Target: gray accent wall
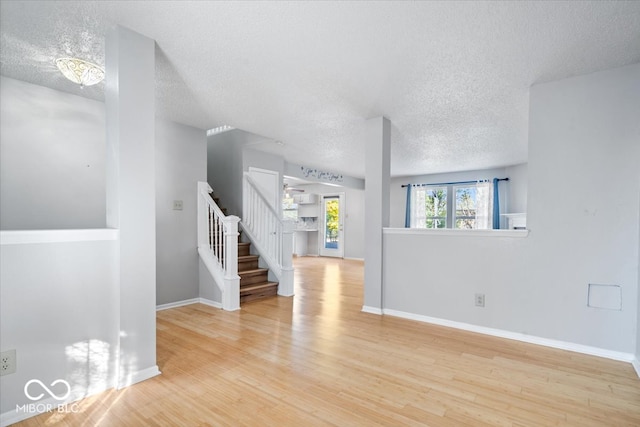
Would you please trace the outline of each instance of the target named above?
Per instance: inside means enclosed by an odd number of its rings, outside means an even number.
[[[156,120],[156,239],[157,305],[193,299],[199,296],[199,271],[197,247],[197,181],[206,181],[206,134],[204,130],[163,120]],[[182,201],[183,210],[173,210],[173,201]]]

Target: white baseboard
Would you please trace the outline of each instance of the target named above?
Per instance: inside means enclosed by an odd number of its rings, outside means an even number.
[[[197,298],[193,298],[193,299],[186,300],[169,303],[159,305],[156,307],[156,311],[160,311],[173,308],[199,303],[201,299]]]
[[[383,314],[428,323],[459,329],[482,334],[520,341],[585,354],[621,361],[633,363],[635,356],[630,353],[619,352],[615,351],[568,342],[550,339],[497,329],[437,318],[410,313],[389,309],[382,309]],[[640,366],[634,365],[636,372],[640,374]]]
[[[130,375],[120,383],[118,384],[117,389],[119,390],[151,378],[161,374],[159,370],[157,365],[153,366],[145,369],[134,373]]]
[[[637,357],[634,357],[634,358],[631,363],[635,370],[638,377],[640,378],[640,362]]]
[[[292,292],[293,293],[279,293],[279,291],[277,295],[279,296],[288,297],[292,297],[296,295]]]
[[[363,306],[361,311],[367,313],[379,315],[381,315],[383,314],[383,310],[379,308],[375,307],[365,306]]]
[[[180,301],[159,305],[156,307],[156,311],[159,311],[174,308],[190,305],[194,304],[199,303],[217,308],[222,308],[222,304],[218,302],[204,298],[194,298],[191,299]]]
[[[222,309],[222,303],[204,298],[198,298],[196,302],[216,308]]]
[[[364,258],[347,257],[342,258],[346,260],[365,261],[364,260]]]

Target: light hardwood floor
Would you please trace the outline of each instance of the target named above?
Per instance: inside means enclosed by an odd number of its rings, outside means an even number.
[[[296,297],[246,303],[239,312],[227,312],[199,304],[157,312],[158,362],[162,375],[120,391],[109,391],[82,401],[80,414],[45,414],[21,423],[26,426],[56,425],[85,426],[399,426],[488,426],[640,426],[640,382],[630,364],[613,361],[386,316],[362,313],[363,262],[307,257],[296,259]]]

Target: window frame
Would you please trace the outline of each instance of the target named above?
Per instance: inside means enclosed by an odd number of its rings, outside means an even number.
[[[441,230],[445,229],[454,230],[469,230],[469,228],[459,228],[456,226],[459,219],[466,219],[475,220],[473,229],[480,230],[488,230],[492,229],[492,224],[490,221],[486,223],[486,228],[477,228],[478,214],[478,203],[477,199],[479,186],[484,186],[489,185],[489,180],[480,180],[476,182],[463,183],[431,184],[417,186],[412,189],[412,199],[411,218],[410,228],[422,229]],[[416,208],[419,197],[415,197],[420,190],[424,191],[424,198],[423,203],[426,203],[427,193],[431,190],[435,191],[442,188],[446,193],[445,214],[444,220],[445,226],[440,228],[426,226],[428,220],[440,220],[444,217],[427,216],[425,211],[425,217],[416,217]],[[456,211],[457,203],[457,189],[474,187],[476,191],[474,202],[475,215],[473,217],[469,216],[458,216]],[[486,202],[489,207],[489,220],[491,217],[492,201],[494,196],[492,187],[488,187],[490,192],[489,198]],[[425,225],[423,228],[418,226],[422,219]]]
[[[440,189],[444,190],[445,196],[444,216],[428,216],[425,208],[425,216],[416,216],[416,209],[417,203],[412,204],[411,221],[411,228],[430,229],[440,229],[447,228],[447,224],[449,223],[449,219],[448,194],[448,188],[445,186],[422,186],[416,188],[414,195],[416,200],[423,199],[422,202],[426,204],[427,194],[430,190],[434,192]],[[443,221],[445,227],[427,227],[427,221]],[[417,226],[420,222],[424,223],[424,227]],[[418,195],[418,191],[425,193],[422,195]]]

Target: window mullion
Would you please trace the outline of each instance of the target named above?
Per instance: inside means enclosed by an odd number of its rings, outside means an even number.
[[[446,228],[452,229],[453,227],[455,212],[455,194],[453,191],[453,185],[448,185],[447,188],[447,209]]]

